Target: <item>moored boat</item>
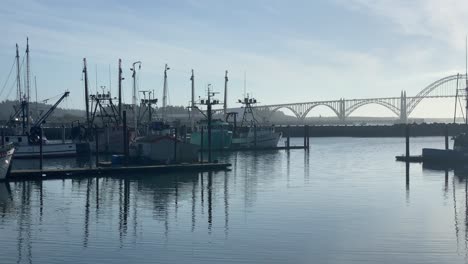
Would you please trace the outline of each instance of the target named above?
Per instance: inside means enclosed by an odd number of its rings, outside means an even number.
[[[233,134],[230,128],[228,123],[218,119],[211,121],[211,148],[215,150],[226,149],[231,146]],[[194,144],[198,146],[204,145],[204,148],[207,148],[208,144],[208,124],[206,120],[202,120],[191,134],[190,137],[190,143]]]
[[[8,145],[1,146],[0,149],[0,180],[4,180],[6,178],[10,168],[11,164],[11,159],[13,155],[15,152],[15,147],[11,144],[6,144]]]

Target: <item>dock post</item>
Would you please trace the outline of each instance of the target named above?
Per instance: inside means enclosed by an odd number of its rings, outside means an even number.
[[[445,149],[448,150],[449,148],[449,142],[448,129],[448,125],[445,125],[445,132],[444,130],[445,134]]]
[[[307,149],[311,148],[310,147],[310,137],[309,132],[310,128],[308,124],[306,127],[307,144]]]
[[[123,120],[123,150],[125,162],[125,165],[129,164],[128,163],[128,137],[127,124],[126,111],[123,111],[122,122]]]
[[[173,129],[175,130],[174,133],[174,163],[177,163],[177,138],[178,130],[177,128]]]
[[[98,129],[99,128],[95,127],[95,157],[96,167],[99,167],[99,150]]]
[[[202,126],[201,130],[201,134],[200,132],[201,137],[200,142],[200,162],[203,163],[204,159],[203,154],[204,148],[203,150],[204,146],[204,139],[203,141],[204,133],[204,129]]]
[[[304,141],[304,146],[303,144],[304,148],[305,149],[307,145],[306,138],[307,131],[307,127],[308,126],[304,125],[304,133],[303,131],[304,135],[304,139],[303,137]]]
[[[40,149],[40,169],[42,172],[43,168],[43,132],[42,127],[39,128],[40,132],[40,147],[39,145]]]
[[[65,125],[62,124],[62,142],[64,145],[65,141]]]
[[[287,128],[287,149],[290,149],[290,125],[288,125]]]
[[[257,127],[258,126],[254,125],[254,147],[256,150],[257,146]]]
[[[2,128],[1,133],[1,138],[2,136],[1,142],[3,147],[5,144],[5,135],[4,128]]]
[[[406,161],[409,161],[410,153],[410,139],[409,141],[410,133],[410,129],[408,124],[406,124],[405,129],[406,146]]]

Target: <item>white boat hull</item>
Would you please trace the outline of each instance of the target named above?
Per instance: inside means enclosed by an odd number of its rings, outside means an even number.
[[[247,135],[238,137],[234,137],[232,140],[232,147],[235,148],[249,148],[253,147],[262,148],[270,148],[277,147],[278,143],[281,138],[281,132],[275,132],[271,133],[258,133],[255,141],[255,136],[252,132]]]
[[[76,144],[74,143],[65,143],[63,144],[43,144],[42,149],[43,157],[56,157],[73,156],[77,155]],[[15,148],[17,149],[15,155],[16,158],[35,158],[40,157],[40,145],[20,145]]]
[[[3,147],[0,151],[0,180],[4,180],[6,177],[8,173],[11,163],[11,159],[15,151],[15,148],[12,146],[5,146],[7,147]]]

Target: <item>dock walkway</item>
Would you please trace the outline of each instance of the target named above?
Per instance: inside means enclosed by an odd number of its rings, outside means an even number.
[[[139,166],[100,167],[84,168],[47,169],[41,170],[37,169],[27,170],[17,170],[11,171],[5,181],[43,180],[58,179],[85,178],[88,177],[99,177],[126,176],[131,177],[132,174],[139,173],[164,173],[168,172],[197,171],[214,171],[227,170],[232,165],[228,163],[197,163],[195,164],[179,164],[161,165]]]

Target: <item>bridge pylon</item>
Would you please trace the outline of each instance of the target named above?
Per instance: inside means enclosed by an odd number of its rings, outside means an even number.
[[[402,91],[401,93],[400,104],[400,123],[407,123],[408,121],[407,104],[406,95],[406,91]]]
[[[341,98],[339,101],[339,115],[338,117],[341,123],[344,123],[346,118],[346,113],[345,102],[344,98]]]

